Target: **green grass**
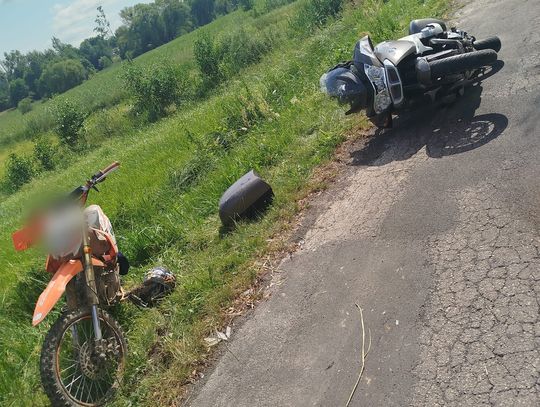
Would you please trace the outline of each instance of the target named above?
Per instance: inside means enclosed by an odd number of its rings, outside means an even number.
[[[16,150],[16,144],[22,140],[28,140],[33,136],[32,131],[28,127],[35,123],[44,130],[50,129],[52,125],[49,114],[56,103],[56,99],[70,99],[89,112],[113,106],[126,97],[119,74],[122,65],[118,63],[96,74],[89,80],[57,97],[44,102],[34,102],[32,111],[23,115],[16,109],[0,112],[0,148],[4,151],[12,152]],[[232,31],[241,25],[252,25],[256,24],[267,25],[276,22],[281,13],[270,13],[257,19],[250,13],[238,11],[222,17],[217,21],[176,39],[136,58],[134,62],[145,64],[166,58],[187,68],[194,68],[193,47],[194,41],[201,32],[206,32],[213,35]],[[3,154],[0,154],[0,167],[4,164]]]
[[[122,167],[103,184],[101,193],[90,196],[91,203],[100,203],[113,222],[121,248],[135,264],[128,282],[136,282],[150,265],[163,264],[175,272],[179,282],[177,291],[157,309],[143,311],[126,304],[115,312],[128,334],[130,345],[130,359],[125,385],[115,402],[119,406],[173,405],[181,395],[181,386],[206,351],[202,339],[208,331],[220,324],[222,311],[235,296],[250,284],[258,271],[253,262],[269,250],[268,239],[280,231],[297,210],[296,202],[313,186],[309,180],[314,168],[328,160],[346,131],[363,122],[362,116],[345,117],[342,109],[319,93],[318,78],[329,66],[350,57],[354,43],[362,32],[373,32],[376,40],[393,38],[404,32],[410,19],[442,15],[448,2],[440,0],[367,0],[357,10],[348,4],[341,18],[309,34],[288,29],[286,23],[296,17],[300,3],[294,3],[256,19],[239,12],[218,20],[204,28],[217,33],[239,24],[286,29],[286,33],[273,50],[258,64],[245,69],[202,101],[185,106],[169,117],[149,126],[136,127],[103,143],[96,140],[94,149],[72,158],[67,168],[42,175],[0,203],[0,263],[3,274],[0,283],[0,348],[4,356],[0,361],[0,406],[48,405],[39,384],[38,357],[43,337],[55,316],[50,316],[38,329],[30,326],[33,305],[47,278],[42,269],[43,254],[36,249],[16,254],[11,247],[10,233],[19,226],[25,207],[43,192],[69,189],[83,181],[86,175],[114,160],[122,161]],[[221,236],[217,208],[220,195],[234,180],[253,167],[274,187],[276,199],[270,211],[260,221],[243,223],[232,233]],[[194,32],[141,57],[140,63],[167,55],[174,60],[189,64]],[[102,78],[114,94],[119,83],[112,68],[79,87],[100,89]],[[247,131],[233,132],[231,123],[243,123]],[[220,137],[229,137],[228,149],[216,142]],[[120,107],[114,115],[125,115],[125,108]],[[83,95],[82,89],[73,89],[72,94]]]

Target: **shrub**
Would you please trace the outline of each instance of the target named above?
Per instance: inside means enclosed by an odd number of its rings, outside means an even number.
[[[55,126],[55,130],[59,137],[61,142],[71,148],[76,147],[80,140],[81,136],[81,132],[85,119],[85,115],[79,107],[70,101],[60,101],[57,105],[54,111]]]
[[[182,74],[169,63],[164,61],[142,67],[131,62],[125,64],[122,76],[125,86],[131,94],[135,101],[135,107],[137,111],[146,113],[149,121],[154,121],[161,117],[165,116],[168,108],[172,105],[179,102],[182,98],[189,99],[191,91],[189,84],[189,75]]]
[[[221,78],[221,74],[219,68],[219,63],[221,59],[221,55],[219,55],[219,50],[214,40],[210,36],[205,33],[197,38],[194,45],[194,54],[196,62],[201,72],[206,78],[207,80],[219,82]]]
[[[272,48],[272,39],[264,35],[258,34],[254,32],[248,32],[244,29],[240,29],[235,32],[218,38],[212,38],[205,34],[201,36],[196,40],[194,50],[196,62],[201,72],[205,77],[206,81],[214,82],[216,84],[224,79],[232,76],[241,69],[255,63],[259,62],[263,55]]]
[[[17,107],[18,109],[23,115],[31,111],[33,106],[32,105],[32,100],[28,97],[23,99],[19,102]]]
[[[100,70],[101,69],[105,69],[112,65],[113,63],[112,59],[110,57],[106,56],[101,56],[103,57],[100,57],[98,62]]]
[[[39,162],[42,168],[47,171],[55,169],[56,163],[55,157],[56,149],[46,137],[40,137],[35,141],[34,146],[34,157],[37,162]]]
[[[23,185],[29,182],[36,174],[36,170],[33,162],[31,158],[22,156],[13,153],[9,155],[6,165],[6,180],[9,187],[13,190],[17,190]]]
[[[41,76],[40,81],[48,94],[53,94],[62,93],[82,83],[87,77],[87,71],[79,60],[72,59],[69,59],[52,64],[46,67]]]

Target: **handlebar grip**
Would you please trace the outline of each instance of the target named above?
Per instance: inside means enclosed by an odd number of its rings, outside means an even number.
[[[120,166],[120,162],[116,161],[115,161],[108,166],[99,172],[101,172],[101,174],[105,174],[110,171]]]

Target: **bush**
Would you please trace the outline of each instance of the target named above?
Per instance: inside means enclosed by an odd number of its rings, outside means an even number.
[[[61,142],[71,148],[76,147],[80,140],[82,135],[81,132],[85,119],[85,115],[79,107],[70,101],[60,101],[57,105],[54,111],[55,126],[55,130],[59,137]]]
[[[100,70],[101,68],[102,70],[107,68],[113,64],[113,62],[111,58],[107,56],[104,56],[100,57],[98,62]]]
[[[292,22],[293,27],[300,31],[310,31],[316,28],[324,26],[329,20],[337,15],[341,12],[343,5],[343,0],[307,0],[302,6],[296,18]]]
[[[13,190],[18,190],[23,185],[27,183],[35,176],[37,171],[31,158],[22,156],[13,153],[9,155],[6,165],[6,180],[9,187]]]
[[[55,157],[56,149],[46,137],[40,137],[35,141],[34,146],[34,157],[37,162],[39,162],[42,168],[47,171],[55,169],[56,163]]]
[[[82,83],[87,77],[87,71],[79,60],[72,59],[68,59],[53,64],[46,67],[41,76],[40,80],[48,95],[62,93]]]
[[[190,76],[180,72],[167,62],[162,61],[143,67],[130,62],[124,65],[124,70],[122,75],[124,83],[134,100],[136,111],[140,113],[146,113],[149,121],[154,121],[161,117],[165,116],[168,108],[174,104],[178,103],[183,99],[190,99],[192,90],[189,85],[189,80]]]
[[[32,100],[28,97],[23,99],[19,102],[17,107],[18,109],[23,115],[31,111],[33,107],[32,104]]]
[[[194,47],[194,54],[196,62],[201,72],[206,78],[207,81],[212,81],[219,82],[221,79],[221,74],[219,68],[219,63],[221,59],[221,55],[219,55],[219,50],[215,41],[208,35],[204,33],[195,40]]]
[[[255,63],[259,62],[263,55],[272,48],[272,40],[270,37],[253,32],[248,33],[245,29],[241,29],[231,34],[225,35],[219,38],[212,38],[207,35],[202,35],[196,40],[194,48],[195,58],[198,66],[205,79],[216,84],[226,78],[233,76],[241,69]]]

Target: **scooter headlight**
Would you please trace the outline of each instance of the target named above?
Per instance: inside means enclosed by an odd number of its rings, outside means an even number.
[[[372,84],[373,85],[375,94],[374,99],[374,109],[377,114],[382,112],[390,106],[392,102],[386,83],[386,74],[384,68],[365,64],[364,69],[366,75]]]

